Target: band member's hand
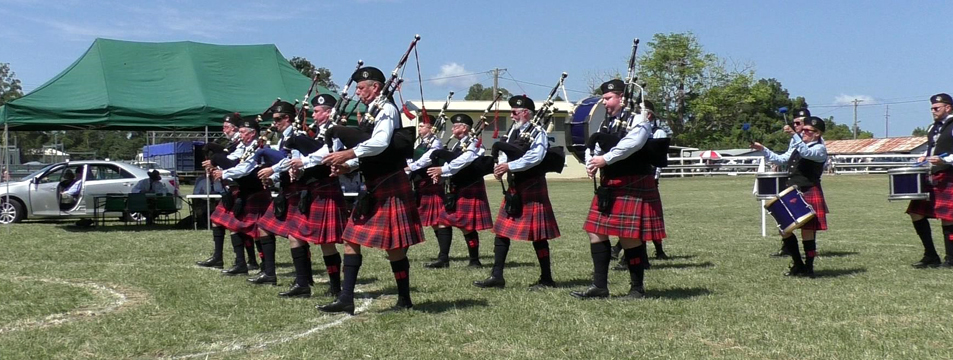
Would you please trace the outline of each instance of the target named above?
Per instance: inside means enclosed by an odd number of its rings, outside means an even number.
[[[443,172],[441,167],[432,167],[427,170],[427,174],[432,178],[434,183],[438,183]]]
[[[593,171],[600,168],[605,167],[607,164],[603,156],[599,155],[601,156],[595,156],[590,159],[587,167],[587,171],[589,170],[588,168],[593,168]]]
[[[922,156],[918,158],[917,157],[917,162],[920,163],[924,162],[926,159],[927,158]]]
[[[509,171],[509,167],[508,163],[501,163],[503,164],[496,165],[494,168],[494,175],[497,179],[501,179],[503,175],[504,175]]]
[[[335,165],[331,166],[331,175],[329,176],[337,176],[349,173],[351,170],[349,165],[345,164],[340,164],[342,165]]]
[[[223,171],[221,170],[213,170],[211,173],[213,180],[218,180],[222,179],[223,173]]]
[[[587,174],[590,179],[594,178],[596,173],[598,170],[599,169],[593,166],[587,166],[586,169]]]
[[[753,142],[751,146],[752,149],[760,151],[763,151],[765,147],[760,143],[756,142]]]
[[[301,158],[293,158],[290,163],[292,168],[295,169],[299,169],[303,167],[303,162]]]
[[[209,160],[206,160],[202,161],[202,167],[206,169],[211,169],[212,167],[211,161]]]
[[[323,164],[332,166],[339,165],[343,165],[347,161],[357,157],[352,149],[334,152],[325,156],[322,162]]]
[[[944,161],[940,158],[937,156],[931,156],[927,158],[927,161],[932,164],[937,165],[944,164]]]
[[[785,125],[783,129],[783,131],[789,135],[794,135],[795,133],[794,129],[790,126],[789,125]]]
[[[258,171],[257,175],[259,179],[263,181],[270,178],[274,173],[274,170],[270,167],[266,167]]]
[[[404,172],[408,172],[407,173],[411,172],[411,170],[409,166],[408,166],[404,168]]]

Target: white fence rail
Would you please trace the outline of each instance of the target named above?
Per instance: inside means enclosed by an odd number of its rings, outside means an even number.
[[[724,156],[719,160],[705,160],[695,157],[669,157],[669,167],[662,168],[662,177],[670,177],[712,176],[725,175],[733,176],[744,175],[754,175],[757,171],[761,156]],[[832,156],[833,162],[825,166],[826,172],[837,174],[876,174],[885,173],[889,169],[912,166],[921,155],[895,154],[882,154],[880,155],[840,155]],[[771,164],[766,164],[768,171],[772,171]]]

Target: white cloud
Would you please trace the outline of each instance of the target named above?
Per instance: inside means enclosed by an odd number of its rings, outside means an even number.
[[[433,78],[434,84],[442,86],[453,86],[468,87],[478,81],[478,76],[475,74],[465,69],[463,65],[452,62],[451,63],[442,65],[440,73]]]
[[[853,105],[853,100],[861,100],[860,104],[873,104],[877,102],[872,96],[866,95],[850,95],[842,94],[835,97],[835,104],[840,105]]]

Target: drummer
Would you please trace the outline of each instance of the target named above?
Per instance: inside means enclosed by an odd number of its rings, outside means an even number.
[[[804,247],[806,261],[802,259],[796,237],[793,233],[789,236],[782,239],[784,247],[793,259],[793,265],[785,276],[814,277],[813,265],[816,254],[816,248],[815,235],[817,230],[827,230],[826,215],[828,211],[821,186],[820,180],[824,165],[828,157],[827,150],[822,138],[826,123],[818,117],[809,117],[803,121],[800,136],[796,133],[792,135],[791,151],[779,155],[766,148],[761,144],[756,142],[751,146],[756,150],[763,151],[767,161],[781,165],[788,164],[790,171],[787,186],[796,186],[802,192],[805,202],[812,207],[816,213],[815,217],[801,227],[802,240]]]
[[[785,124],[783,131],[789,135],[792,135],[792,139],[789,143],[789,147],[783,155],[790,156],[795,147],[795,141],[793,135],[801,133],[803,124],[811,115],[810,111],[806,108],[794,110],[794,117],[792,121],[793,126]],[[787,251],[787,247],[782,244],[781,248],[776,252],[771,254],[772,257],[785,257],[790,255]],[[778,189],[779,193],[782,189]],[[818,141],[823,143],[823,140]]]
[[[928,147],[924,156],[919,158],[919,162],[928,161],[930,166],[934,185],[928,187],[930,194],[929,200],[915,200],[911,201],[906,211],[910,215],[915,230],[924,245],[924,257],[912,266],[916,268],[923,268],[941,266],[948,268],[953,267],[953,170],[950,165],[953,160],[953,156],[940,157],[935,154],[953,154],[953,132],[951,128],[953,116],[953,99],[949,94],[941,93],[931,97],[931,110],[934,122],[929,129]],[[942,265],[932,240],[932,233],[928,218],[936,218],[941,219],[946,257]]]

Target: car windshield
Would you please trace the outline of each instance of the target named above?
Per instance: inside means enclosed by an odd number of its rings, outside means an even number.
[[[31,179],[44,172],[56,164],[52,164],[44,167],[20,179],[20,181],[27,181]]]

